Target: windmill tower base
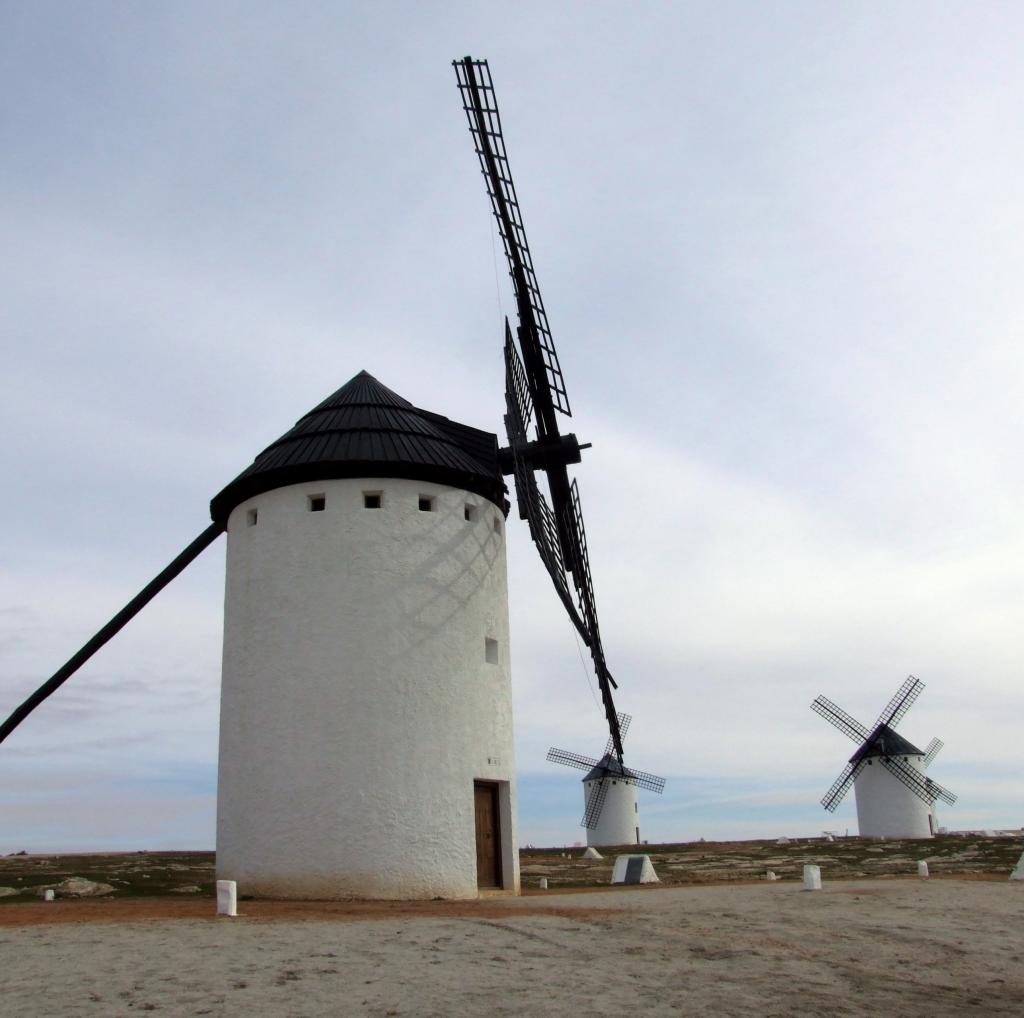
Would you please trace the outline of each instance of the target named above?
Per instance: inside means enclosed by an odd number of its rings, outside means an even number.
[[[640,836],[636,785],[607,777],[602,780],[607,784],[606,796],[596,827],[587,829],[587,846],[598,847],[639,844]],[[590,799],[596,792],[599,781],[584,779],[585,804],[589,807]]]
[[[911,838],[933,838],[929,806],[910,789],[881,764],[880,757],[867,761],[858,775],[854,785],[858,818],[859,833],[861,837]],[[921,756],[908,756],[903,758],[907,766],[924,776]]]
[[[217,828],[217,877],[237,882],[239,894],[296,899],[469,897],[519,890],[503,513],[501,507],[476,492],[431,480],[372,475],[311,480],[259,491],[236,503],[227,520],[228,537]],[[430,420],[367,376],[359,376],[332,399],[359,415],[372,398],[409,422],[407,431],[429,433]]]

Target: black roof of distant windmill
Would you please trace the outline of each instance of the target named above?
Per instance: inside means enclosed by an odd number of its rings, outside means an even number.
[[[590,651],[599,685],[613,752],[620,766],[623,754],[621,733],[612,694],[616,684],[608,668],[602,647],[577,484],[569,479],[567,465],[580,462],[582,447],[574,434],[561,435],[557,415],[571,416],[565,385],[539,289],[506,154],[499,113],[488,64],[468,57],[453,62],[470,128],[507,257],[514,288],[518,321],[515,341],[507,319],[505,325],[506,405],[505,425],[510,446],[500,451],[502,472],[513,475],[520,518],[528,520],[531,536],[571,621]],[[538,485],[536,471],[544,472],[551,501],[550,505]],[[536,438],[528,437],[532,424]]]
[[[819,696],[810,704],[812,709],[857,743],[859,747],[821,801],[826,810],[834,811],[862,770],[870,761],[877,760],[895,777],[930,806],[939,798],[952,806],[957,797],[942,786],[921,774],[904,761],[905,756],[922,756],[927,767],[944,744],[933,738],[926,751],[922,751],[896,732],[895,728],[924,688],[924,683],[913,676],[908,676],[881,713],[870,730],[825,697]]]
[[[600,759],[595,759],[552,747],[545,758],[549,761],[588,771],[582,780],[586,782],[597,780],[599,784],[596,790],[586,800],[585,812],[580,824],[590,830],[596,827],[602,813],[610,784],[614,781],[621,781],[661,794],[665,785],[665,779],[649,773],[626,768],[614,754],[611,736]],[[624,739],[632,719],[630,715],[619,713],[617,717],[620,736]]]

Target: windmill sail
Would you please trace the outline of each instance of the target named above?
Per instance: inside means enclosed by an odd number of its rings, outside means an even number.
[[[880,714],[875,727],[884,725],[894,729],[916,700],[925,687],[923,682],[911,675],[903,683]]]
[[[453,62],[464,109],[510,269],[519,320],[515,340],[506,321],[505,353],[506,371],[506,428],[510,448],[501,452],[503,472],[513,475],[520,517],[528,521],[534,543],[573,624],[591,653],[615,754],[622,762],[622,738],[611,690],[617,686],[608,669],[601,640],[578,489],[569,479],[567,465],[579,462],[581,446],[574,435],[559,433],[558,415],[571,415],[565,384],[539,288],[509,165],[492,79],[487,63],[467,57]],[[535,474],[540,469],[547,477],[550,504],[540,491]],[[537,433],[535,441],[528,436],[531,424]],[[572,575],[572,595],[567,577]]]
[[[521,338],[532,388],[547,390],[549,407],[570,417],[571,413],[557,354],[551,335],[524,228],[519,204],[507,159],[499,112],[488,63],[467,58],[453,62],[465,110],[511,271],[521,326],[529,335]],[[543,434],[553,419],[544,406],[539,427]],[[547,384],[541,386],[542,376]]]
[[[819,696],[811,703],[811,709],[823,717],[855,742],[862,742],[867,739],[870,733],[862,724],[831,701],[823,696]]]
[[[864,759],[859,761],[848,763],[844,769],[830,787],[821,801],[822,807],[833,813],[853,784],[865,763]]]

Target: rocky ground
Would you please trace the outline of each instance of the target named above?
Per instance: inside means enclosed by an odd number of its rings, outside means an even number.
[[[732,842],[703,842],[643,846],[641,850],[650,856],[662,884],[669,886],[730,883],[763,880],[770,869],[781,880],[800,880],[804,863],[818,864],[825,880],[916,876],[918,860],[928,861],[931,876],[1008,877],[1024,850],[1024,836],[945,835],[931,840],[886,841],[852,838]],[[35,899],[51,888],[56,898],[183,896],[211,897],[214,892],[214,854],[210,852],[139,853],[50,855],[17,854],[0,857],[0,906]],[[608,885],[615,855],[622,851],[637,851],[635,846],[603,850],[604,859],[581,859],[582,848],[531,848],[520,851],[523,891],[537,889],[543,876],[551,890],[583,889]]]
[[[41,897],[46,889],[53,889],[57,898],[90,897],[129,897],[175,895],[211,897],[214,893],[214,852],[187,852],[161,853],[139,852],[135,853],[47,855],[17,854],[0,857],[0,906],[34,897]]]

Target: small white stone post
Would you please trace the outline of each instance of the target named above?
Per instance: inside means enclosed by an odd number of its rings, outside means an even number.
[[[45,901],[49,902],[55,900],[55,893],[53,889],[45,889],[43,897]]]
[[[917,862],[917,872],[919,877],[923,877],[925,878],[929,876],[929,870],[927,861],[922,860]]]
[[[807,891],[820,890],[822,886],[820,869],[819,865],[807,864],[803,868],[803,877],[804,885],[803,889]]]
[[[237,885],[235,880],[217,880],[216,884],[217,892],[217,915],[237,916]]]
[[[546,877],[541,877],[539,883],[540,889],[548,889],[548,881]]]

